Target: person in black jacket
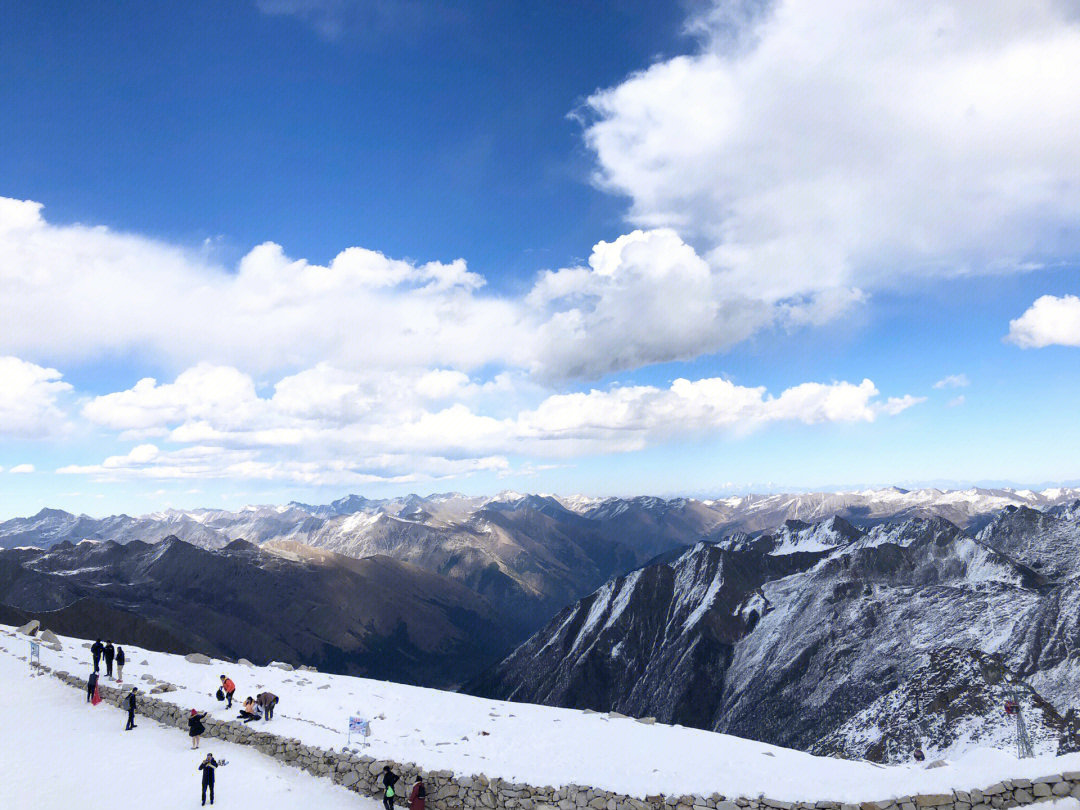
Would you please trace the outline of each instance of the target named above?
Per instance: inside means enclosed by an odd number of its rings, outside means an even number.
[[[91,702],[93,695],[98,683],[98,673],[96,669],[90,674],[87,683],[87,702]]]
[[[199,713],[192,707],[188,720],[189,728],[189,735],[192,740],[192,749],[198,749],[201,736],[205,731],[205,727],[203,722],[206,716],[205,712]]]
[[[124,701],[128,711],[128,716],[125,730],[130,730],[136,727],[134,720],[134,718],[136,707],[136,688],[133,686]]]
[[[104,647],[99,638],[90,648],[92,656],[94,671],[98,673],[100,666],[100,661]]]
[[[112,677],[112,669],[115,652],[111,641],[107,640],[103,652],[106,668],[106,676],[110,678]]]
[[[202,805],[206,804],[207,791],[209,788],[210,800],[210,804],[214,805],[215,770],[218,765],[212,754],[208,754],[207,756],[199,766],[199,770],[202,771]]]
[[[392,770],[390,765],[384,766],[382,780],[384,787],[383,798],[383,802],[385,810],[392,810],[394,805],[394,799],[395,795],[394,785],[398,782],[399,778]]]
[[[122,683],[123,668],[125,663],[125,655],[122,647],[116,647],[116,654],[115,659],[117,670],[117,679],[118,683]]]

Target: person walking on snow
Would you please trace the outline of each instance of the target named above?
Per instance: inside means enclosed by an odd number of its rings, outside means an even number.
[[[189,728],[189,734],[192,740],[192,749],[198,749],[201,736],[205,731],[205,727],[203,722],[207,713],[199,713],[192,707],[188,720]]]
[[[220,677],[222,688],[227,701],[226,709],[231,709],[233,697],[236,687],[235,683],[223,673]]]
[[[425,810],[426,800],[426,788],[423,781],[422,775],[418,775],[416,783],[412,787],[409,797],[409,810]]]
[[[117,646],[115,659],[117,670],[117,682],[122,683],[123,668],[125,663],[125,655],[122,647]]]
[[[99,638],[91,647],[90,649],[92,656],[94,671],[95,673],[99,671],[100,665],[100,661],[104,647]]]
[[[400,778],[392,770],[390,765],[385,765],[383,771],[382,780],[384,787],[383,798],[383,802],[385,810],[393,810],[395,793],[394,786]]]
[[[91,702],[98,683],[98,674],[96,668],[90,675],[87,682],[87,702]]]
[[[134,720],[136,705],[136,688],[132,687],[124,701],[125,704],[128,711],[127,723],[124,730],[130,730],[136,727]]]
[[[107,639],[103,652],[106,669],[106,676],[112,679],[112,670],[115,652],[111,641]]]
[[[207,791],[209,788],[210,800],[210,804],[214,805],[215,770],[218,765],[212,754],[208,754],[201,764],[197,767],[202,771],[202,805],[206,804]]]
[[[278,702],[278,697],[272,693],[264,692],[256,695],[256,704],[262,708],[264,721],[269,721],[273,715],[274,709]]]

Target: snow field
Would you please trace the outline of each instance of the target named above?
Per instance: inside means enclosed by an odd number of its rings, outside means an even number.
[[[30,677],[28,664],[16,657],[27,653],[27,640],[0,634],[0,807],[4,810],[165,810],[200,807],[201,775],[197,766],[209,752],[229,763],[217,771],[215,808],[238,810],[272,810],[289,807],[316,807],[320,810],[382,810],[379,801],[356,796],[324,779],[282,765],[252,749],[204,738],[199,750],[191,750],[188,734],[137,715],[137,727],[125,733],[126,712],[104,702],[95,707],[85,702],[85,695],[48,676]],[[68,663],[62,654],[42,649],[42,661],[50,665]]]
[[[884,767],[870,763],[824,758],[744,739],[678,726],[646,725],[627,718],[493,700],[361,678],[214,662],[209,666],[185,662],[184,658],[131,647],[120,640],[126,651],[125,682],[149,689],[143,674],[175,684],[178,690],[157,696],[183,707],[205,710],[222,719],[234,719],[239,708],[228,711],[213,696],[223,672],[235,680],[238,700],[268,689],[281,698],[273,722],[259,722],[259,729],[325,748],[345,747],[349,715],[370,718],[372,735],[365,750],[355,737],[352,746],[375,758],[414,763],[427,770],[450,770],[460,775],[480,774],[538,786],[585,785],[638,797],[660,793],[766,797],[787,801],[831,800],[849,802],[986,787],[1005,778],[1030,778],[1080,769],[1080,754],[1019,760],[1007,751],[976,749],[943,767],[927,769],[913,765]],[[31,729],[42,738],[34,756],[53,757],[58,731],[70,736],[70,755],[90,755],[99,737],[118,749],[102,753],[98,771],[109,775],[124,752],[123,714],[101,705],[89,716],[117,735],[89,737],[82,725],[83,695],[48,678],[26,679],[27,665],[12,656],[26,654],[28,639],[0,634],[3,687],[0,695],[9,694],[9,681],[21,697],[26,682],[53,696],[39,706],[41,720],[18,699],[18,718],[6,718],[1,731],[5,752]],[[178,752],[181,774],[147,778],[147,791],[165,781],[171,789],[196,791],[195,756],[186,758],[188,741],[181,731],[150,728],[144,718],[137,732],[147,737],[156,732],[164,735],[161,751]],[[91,659],[84,640],[61,637],[63,652],[41,649],[42,663],[59,670],[88,675]],[[283,780],[312,778],[282,767],[252,750],[204,741],[204,750],[235,748],[224,756],[234,762],[267,762],[255,781],[280,772]],[[221,774],[222,796],[227,795],[242,768],[231,766]],[[174,766],[163,755],[137,761],[150,769]],[[358,798],[322,779],[328,796],[340,794],[354,806]]]

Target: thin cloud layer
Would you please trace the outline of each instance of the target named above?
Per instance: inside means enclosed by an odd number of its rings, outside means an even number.
[[[771,302],[815,297],[828,290],[866,290],[908,284],[913,280],[1024,269],[1049,259],[1076,257],[1080,186],[1080,18],[1059,0],[1038,0],[1034,3],[942,1],[925,7],[895,0],[841,0],[825,10],[813,0],[781,0],[758,6],[717,3],[692,26],[702,38],[700,52],[663,61],[588,99],[586,138],[599,163],[596,179],[602,187],[630,198],[632,220],[646,228],[672,227],[696,246],[731,296]]]
[[[775,422],[818,423],[872,422],[882,415],[894,415],[923,400],[911,396],[882,400],[872,381],[801,384],[773,396],[761,387],[742,387],[722,378],[674,381],[669,387],[631,386],[543,397],[535,407],[514,410],[510,405],[516,393],[511,382],[485,386],[456,378],[452,387],[431,386],[432,372],[415,379],[347,372],[324,365],[280,379],[264,397],[252,378],[233,368],[201,365],[183,372],[172,384],[144,379],[128,390],[93,398],[83,408],[81,416],[130,440],[156,438],[99,464],[64,467],[61,472],[116,477],[246,477],[328,483],[398,480],[410,474],[433,478],[483,471],[508,472],[511,457],[571,458],[589,454],[632,451],[674,438],[722,433],[743,434]],[[464,391],[472,405],[449,398]],[[182,446],[175,450],[161,449],[160,442]]]

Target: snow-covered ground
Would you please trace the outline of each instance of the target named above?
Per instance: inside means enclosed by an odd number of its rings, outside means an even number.
[[[974,750],[944,767],[892,766],[822,758],[753,741],[678,726],[648,725],[626,718],[490,700],[366,679],[214,662],[208,666],[124,645],[128,661],[124,681],[147,687],[143,674],[175,684],[178,690],[160,696],[183,707],[209,711],[221,718],[235,717],[212,697],[223,672],[236,682],[238,699],[269,689],[282,700],[273,721],[260,727],[319,747],[340,749],[346,744],[349,715],[371,719],[370,755],[463,774],[479,774],[538,785],[587,785],[631,795],[700,793],[767,797],[788,801],[826,799],[855,802],[896,796],[985,787],[1004,778],[1028,778],[1080,769],[1080,754],[1020,760],[1001,750]],[[109,707],[87,708],[82,695],[50,678],[27,679],[27,665],[13,656],[27,654],[28,640],[0,626],[0,691],[8,716],[0,716],[0,737],[5,755],[0,785],[17,784],[21,796],[54,789],[52,783],[121,785],[150,797],[155,790],[186,797],[198,789],[197,756],[186,749],[187,737],[179,731],[160,729],[144,718],[137,733],[122,734],[122,713]],[[204,742],[204,750],[219,750],[234,763],[219,775],[222,796],[261,791],[325,790],[324,807],[338,807],[333,801],[358,801],[343,789],[284,768],[251,750]],[[41,649],[42,662],[56,669],[88,674],[90,656],[82,640],[62,638],[63,652]],[[77,766],[75,774],[60,774],[59,760]],[[139,807],[187,806],[149,803]]]
[[[201,779],[197,766],[208,752],[229,763],[217,771],[215,807],[255,810],[290,807],[317,807],[321,810],[382,810],[380,801],[355,796],[327,780],[284,766],[250,748],[205,738],[199,751],[191,751],[189,738],[180,730],[165,727],[139,716],[135,730],[124,732],[126,713],[104,702],[93,708],[79,692],[48,676],[30,677],[27,663],[16,657],[28,653],[25,639],[0,634],[0,806],[6,810],[65,810],[70,807],[85,810],[167,810],[199,807]],[[41,656],[46,663],[71,666],[63,655],[44,649]]]

